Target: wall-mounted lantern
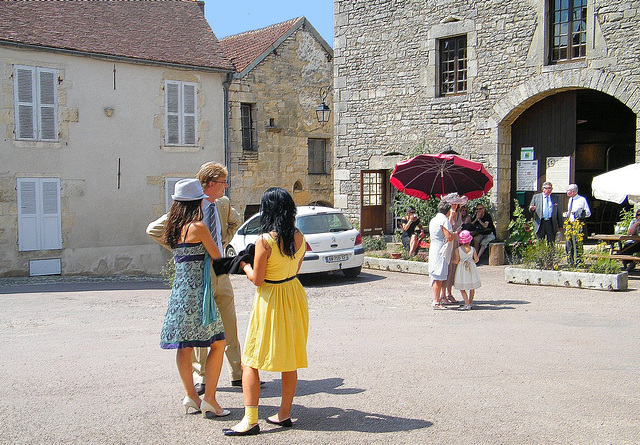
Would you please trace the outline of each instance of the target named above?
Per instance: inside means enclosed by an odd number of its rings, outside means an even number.
[[[327,87],[321,87],[320,90],[321,104],[316,108],[316,112],[318,123],[324,124],[329,121],[331,110],[325,101],[328,94],[331,89],[331,85]]]

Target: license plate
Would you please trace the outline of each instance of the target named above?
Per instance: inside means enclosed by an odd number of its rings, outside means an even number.
[[[342,254],[340,255],[327,256],[325,259],[326,262],[329,263],[337,262],[346,261],[350,258],[348,254]]]

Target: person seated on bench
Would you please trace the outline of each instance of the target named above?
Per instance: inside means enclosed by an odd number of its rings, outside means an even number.
[[[640,242],[632,240],[627,240],[617,254],[622,255],[632,255],[636,252],[640,251]],[[627,235],[636,236],[640,235],[640,210],[636,210],[635,218],[630,224],[627,231]],[[635,268],[635,261],[631,261],[623,260],[622,263],[624,268],[630,271]]]
[[[407,210],[407,216],[402,219],[402,227],[403,231],[401,236],[401,240],[405,251],[406,251],[411,255],[415,255],[419,247],[420,238],[424,237],[424,229],[417,215],[414,207],[410,206]]]
[[[474,226],[474,230],[472,233],[474,236],[473,244],[478,253],[478,258],[480,258],[490,242],[496,239],[496,232],[494,223],[490,214],[486,212],[484,205],[478,204],[476,208],[476,216],[472,223]]]

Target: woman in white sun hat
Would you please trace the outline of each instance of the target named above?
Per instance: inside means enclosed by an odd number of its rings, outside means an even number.
[[[223,360],[223,355],[226,343],[222,321],[214,301],[211,288],[211,259],[221,257],[220,251],[214,242],[208,227],[202,222],[202,199],[207,197],[197,179],[184,179],[176,183],[173,201],[167,217],[163,237],[166,244],[171,247],[175,263],[175,276],[161,335],[161,348],[166,349],[177,349],[176,364],[186,393],[183,403],[186,413],[191,409],[202,412],[204,418],[209,411],[219,417],[229,415],[229,411],[221,408],[216,399],[216,390]],[[210,347],[205,368],[205,388],[204,399],[200,399],[194,386],[191,355],[193,347]]]

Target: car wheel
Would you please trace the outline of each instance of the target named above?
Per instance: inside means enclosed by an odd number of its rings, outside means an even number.
[[[236,256],[237,254],[237,253],[233,247],[229,245],[228,247],[227,245],[225,252],[225,256],[228,257]]]
[[[342,271],[345,277],[349,278],[353,278],[357,277],[360,273],[362,267],[360,266],[358,267],[352,268],[342,269]]]
[[[635,269],[636,265],[635,261],[623,261],[623,266],[624,270],[631,271],[632,271]]]

